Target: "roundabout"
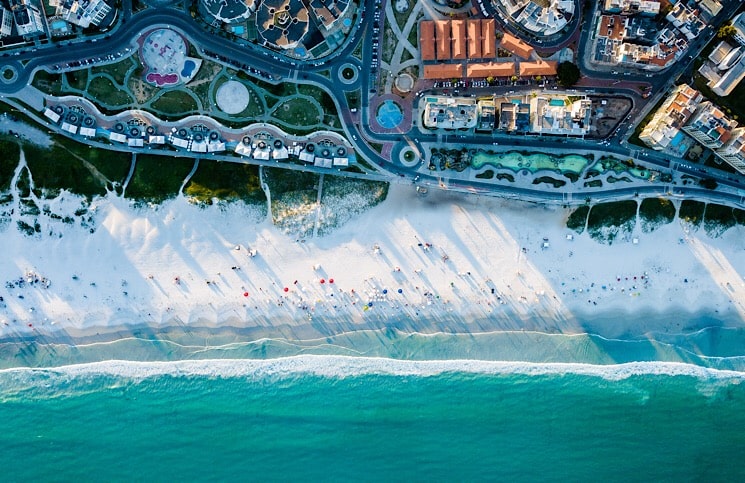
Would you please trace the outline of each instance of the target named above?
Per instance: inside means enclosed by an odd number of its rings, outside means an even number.
[[[18,73],[16,69],[9,65],[5,65],[0,72],[0,79],[3,83],[8,84],[12,83],[16,81],[18,77]]]
[[[359,75],[359,71],[358,67],[351,63],[345,63],[339,67],[337,76],[338,76],[339,81],[347,85],[351,85],[358,81]]]
[[[412,147],[407,145],[407,146],[400,150],[398,157],[401,164],[408,168],[412,168],[418,165],[421,161],[421,157],[419,153]]]

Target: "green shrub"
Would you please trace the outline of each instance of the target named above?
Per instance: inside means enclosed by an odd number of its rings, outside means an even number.
[[[646,233],[652,232],[661,226],[672,222],[675,217],[676,211],[675,207],[670,200],[662,198],[647,198],[642,200],[639,209],[639,213],[641,221],[641,228]]]
[[[566,223],[568,228],[580,234],[584,232],[588,214],[590,209],[589,205],[582,205],[574,210],[569,216]]]

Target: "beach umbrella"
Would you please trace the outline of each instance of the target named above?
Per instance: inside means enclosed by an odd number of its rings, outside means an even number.
[[[248,297],[249,295],[249,293],[248,292],[244,292],[243,295],[244,297]]]
[[[373,302],[369,302],[368,305],[368,307],[372,307],[373,306]]]
[[[398,290],[399,295],[400,294],[404,293],[403,292],[403,291],[400,287]]]
[[[284,292],[288,292],[289,290],[289,288],[288,287],[284,287]]]
[[[388,292],[388,291],[387,289],[383,289],[382,293],[385,294],[389,293]]]
[[[329,281],[329,283],[333,284],[334,283],[334,279],[332,278],[330,278]]]
[[[320,284],[324,284],[325,283],[325,279],[321,278],[323,279],[320,279]]]

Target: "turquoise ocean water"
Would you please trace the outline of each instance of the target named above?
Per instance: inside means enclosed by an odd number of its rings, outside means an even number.
[[[681,364],[648,363],[608,366],[468,362],[417,362],[318,356],[262,361],[211,361],[172,363],[108,363],[72,366],[50,370],[13,369],[0,372],[0,478],[4,481],[56,480],[97,481],[264,480],[533,481],[595,480],[618,481],[744,481],[745,475],[745,375]]]

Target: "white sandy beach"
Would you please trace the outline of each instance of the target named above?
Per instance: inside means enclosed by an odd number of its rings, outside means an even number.
[[[95,231],[41,217],[41,235],[29,238],[16,229],[14,219],[0,231],[4,255],[0,261],[0,337],[29,336],[53,339],[57,335],[125,334],[130,326],[198,328],[223,327],[250,329],[251,337],[282,337],[289,340],[311,339],[362,329],[390,328],[417,333],[468,333],[523,330],[555,334],[595,333],[606,337],[642,338],[651,333],[691,333],[711,325],[742,328],[745,324],[745,239],[742,227],[732,228],[719,238],[710,238],[703,229],[689,233],[677,220],[649,235],[636,228],[639,244],[621,240],[611,246],[599,244],[585,233],[569,239],[565,221],[570,210],[480,197],[433,192],[422,199],[410,187],[392,186],[387,201],[326,236],[299,241],[280,232],[253,209],[240,204],[199,208],[181,197],[158,208],[133,208],[129,201],[112,196],[93,202]],[[65,194],[50,204],[55,212],[73,212],[79,202]]]

